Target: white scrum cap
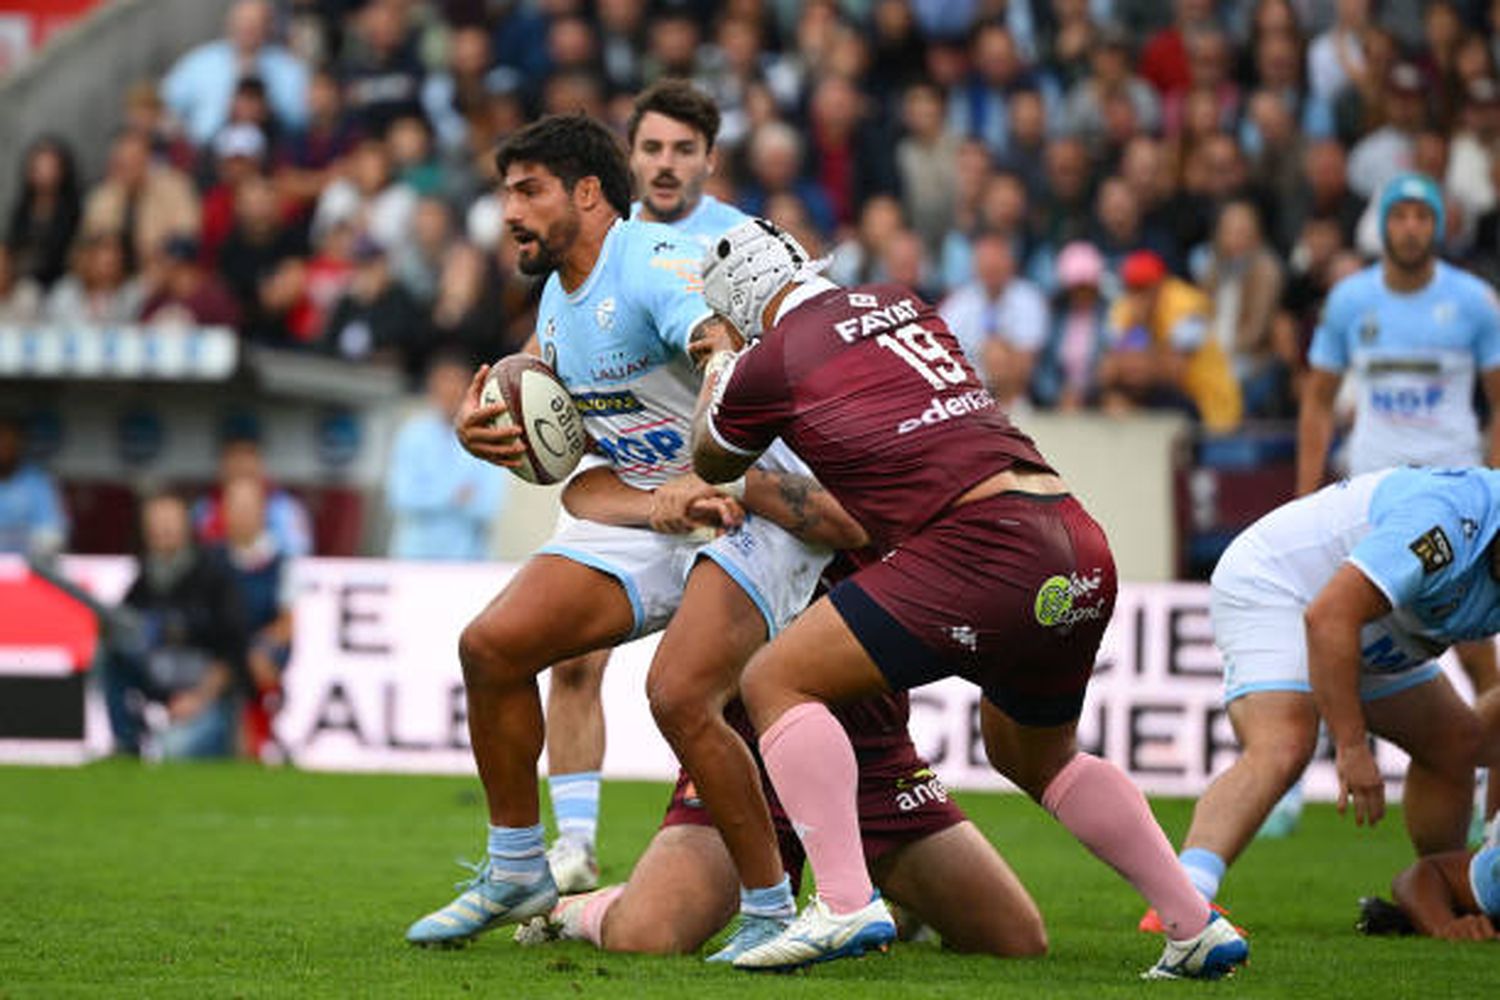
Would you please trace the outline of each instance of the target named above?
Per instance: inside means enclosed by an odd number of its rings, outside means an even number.
[[[801,280],[821,269],[794,237],[765,219],[753,218],[731,229],[709,248],[702,263],[703,293],[708,307],[731,322],[746,339],[755,339],[762,334],[762,318],[766,306],[784,286],[795,280]]]

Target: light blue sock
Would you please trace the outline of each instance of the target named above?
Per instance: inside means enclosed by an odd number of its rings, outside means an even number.
[[[490,825],[488,836],[488,852],[490,859],[489,877],[493,881],[501,881],[527,885],[533,884],[549,874],[544,851],[543,826],[539,823],[530,827],[518,828]]]
[[[595,846],[599,812],[601,777],[598,770],[548,776],[548,785],[560,838],[583,841],[591,848]]]
[[[754,916],[790,919],[796,915],[796,905],[789,877],[784,875],[781,881],[774,886],[753,889],[741,887],[741,913]]]
[[[1195,888],[1211,903],[1214,899],[1228,867],[1223,859],[1211,851],[1200,848],[1190,848],[1181,852],[1179,858]]]

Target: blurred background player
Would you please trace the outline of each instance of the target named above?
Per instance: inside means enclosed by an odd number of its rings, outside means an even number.
[[[666,224],[703,246],[747,217],[703,191],[715,167],[714,146],[721,120],[715,101],[687,80],[668,77],[642,92],[635,101],[626,128],[631,176],[640,199],[631,206],[631,218]],[[547,855],[560,892],[567,894],[594,888],[599,882],[596,847],[600,794],[600,776],[606,745],[606,724],[600,693],[609,650],[602,650],[553,666],[547,701],[547,754],[549,790],[558,829],[558,839]]]
[[[408,418],[397,433],[389,463],[386,492],[393,519],[390,557],[406,559],[478,561],[488,557],[490,528],[502,505],[508,477],[500,470],[474,461],[464,452],[453,432],[453,422],[459,411],[471,377],[471,366],[466,356],[452,351],[436,354],[426,374],[426,401],[421,410]]]
[[[1379,194],[1378,219],[1383,252],[1381,260],[1333,287],[1310,345],[1298,424],[1297,494],[1306,495],[1323,485],[1334,424],[1334,406],[1346,374],[1355,376],[1355,417],[1346,453],[1351,476],[1400,465],[1459,466],[1500,464],[1500,420],[1491,419],[1486,441],[1475,406],[1477,380],[1492,411],[1500,401],[1500,310],[1493,290],[1479,279],[1437,258],[1447,228],[1443,193],[1432,177],[1404,172],[1390,180]],[[1492,640],[1456,644],[1455,651],[1478,696],[1500,682]],[[1300,783],[1269,818],[1267,833],[1290,833],[1301,810]]]
[[[1211,611],[1216,642],[1225,662],[1225,702],[1243,754],[1200,797],[1180,857],[1203,897],[1214,900],[1227,867],[1238,857],[1280,796],[1297,780],[1314,754],[1320,715],[1335,745],[1340,812],[1352,798],[1357,823],[1374,824],[1384,814],[1384,784],[1367,737],[1374,732],[1410,754],[1403,795],[1406,830],[1419,856],[1460,849],[1465,843],[1481,738],[1478,720],[1434,662],[1452,642],[1493,636],[1500,628],[1500,585],[1495,574],[1495,538],[1500,532],[1500,472],[1480,469],[1432,470],[1405,468],[1362,475],[1291,502],[1258,520],[1229,546],[1212,577]]]
[[[816,275],[803,248],[776,227],[758,218],[731,230],[704,259],[704,300],[754,346],[735,355],[720,351],[709,362],[693,426],[693,467],[712,482],[733,479],[780,436],[869,534],[883,557],[842,581],[753,657],[741,685],[769,776],[812,862],[819,894],[781,935],[737,957],[738,969],[784,969],[861,953],[894,937],[894,927],[859,851],[856,757],[827,704],[959,676],[981,685],[980,722],[987,755],[993,764],[1163,911],[1168,941],[1149,978],[1218,978],[1243,962],[1249,950],[1237,932],[1198,897],[1140,792],[1118,767],[1077,749],[1076,725],[1100,640],[1112,612],[1117,581],[1107,540],[1029,439],[1011,425],[963,359],[957,340],[935,312],[899,285],[865,285],[845,290]]]
[[[689,356],[692,339],[711,318],[699,293],[698,248],[663,226],[623,218],[629,210],[629,170],[616,140],[602,124],[581,114],[546,117],[510,136],[495,157],[505,189],[505,221],[519,249],[519,266],[527,274],[548,275],[537,323],[541,353],[576,398],[589,399],[584,425],[619,476],[602,486],[628,526],[576,522],[524,564],[501,593],[465,629],[460,640],[471,741],[490,811],[489,860],[455,900],[411,925],[406,938],[419,945],[461,942],[493,927],[548,912],[558,896],[544,854],[535,774],[545,730],[535,676],[553,663],[666,627],[645,683],[654,719],[713,813],[741,875],[743,919],[720,961],[779,931],[794,912],[794,899],[776,853],[773,828],[750,754],[721,716],[748,655],[804,607],[830,552],[809,548],[769,521],[748,516],[733,534],[705,543],[691,535],[703,522],[687,513],[691,502],[723,496],[691,473],[687,445],[698,378]],[[516,428],[492,426],[503,407],[478,402],[487,368],[481,367],[471,383],[456,426],[466,449],[482,460],[513,465],[521,451]]]
[[[50,559],[63,549],[68,533],[67,518],[56,483],[47,471],[26,459],[23,423],[17,415],[0,410],[0,553],[12,553],[44,560]]]

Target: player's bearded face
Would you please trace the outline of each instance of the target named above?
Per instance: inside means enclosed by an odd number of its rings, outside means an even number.
[[[553,220],[540,230],[512,227],[511,231],[518,244],[518,267],[522,273],[533,276],[543,276],[558,268],[564,255],[578,235],[580,228],[579,212],[569,200],[560,217]]]
[[[1426,206],[1413,202],[1402,202],[1392,208],[1387,221],[1387,252],[1392,261],[1402,268],[1415,269],[1425,266],[1435,252],[1436,231],[1434,214]]]
[[[511,164],[507,171],[504,219],[507,230],[517,247],[517,267],[524,275],[543,276],[558,268],[581,228],[580,212],[574,202],[574,193],[546,168],[530,164]]]

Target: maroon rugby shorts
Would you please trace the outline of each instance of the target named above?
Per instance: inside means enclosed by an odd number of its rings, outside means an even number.
[[[879,562],[866,566],[834,588],[828,596],[894,690],[906,690],[954,674],[979,685],[986,698],[1021,725],[1057,726],[1078,718],[1101,638],[1113,609],[1117,585],[1115,568],[1104,532],[1071,495],[1044,496],[1009,491],[953,508],[900,544]]]

